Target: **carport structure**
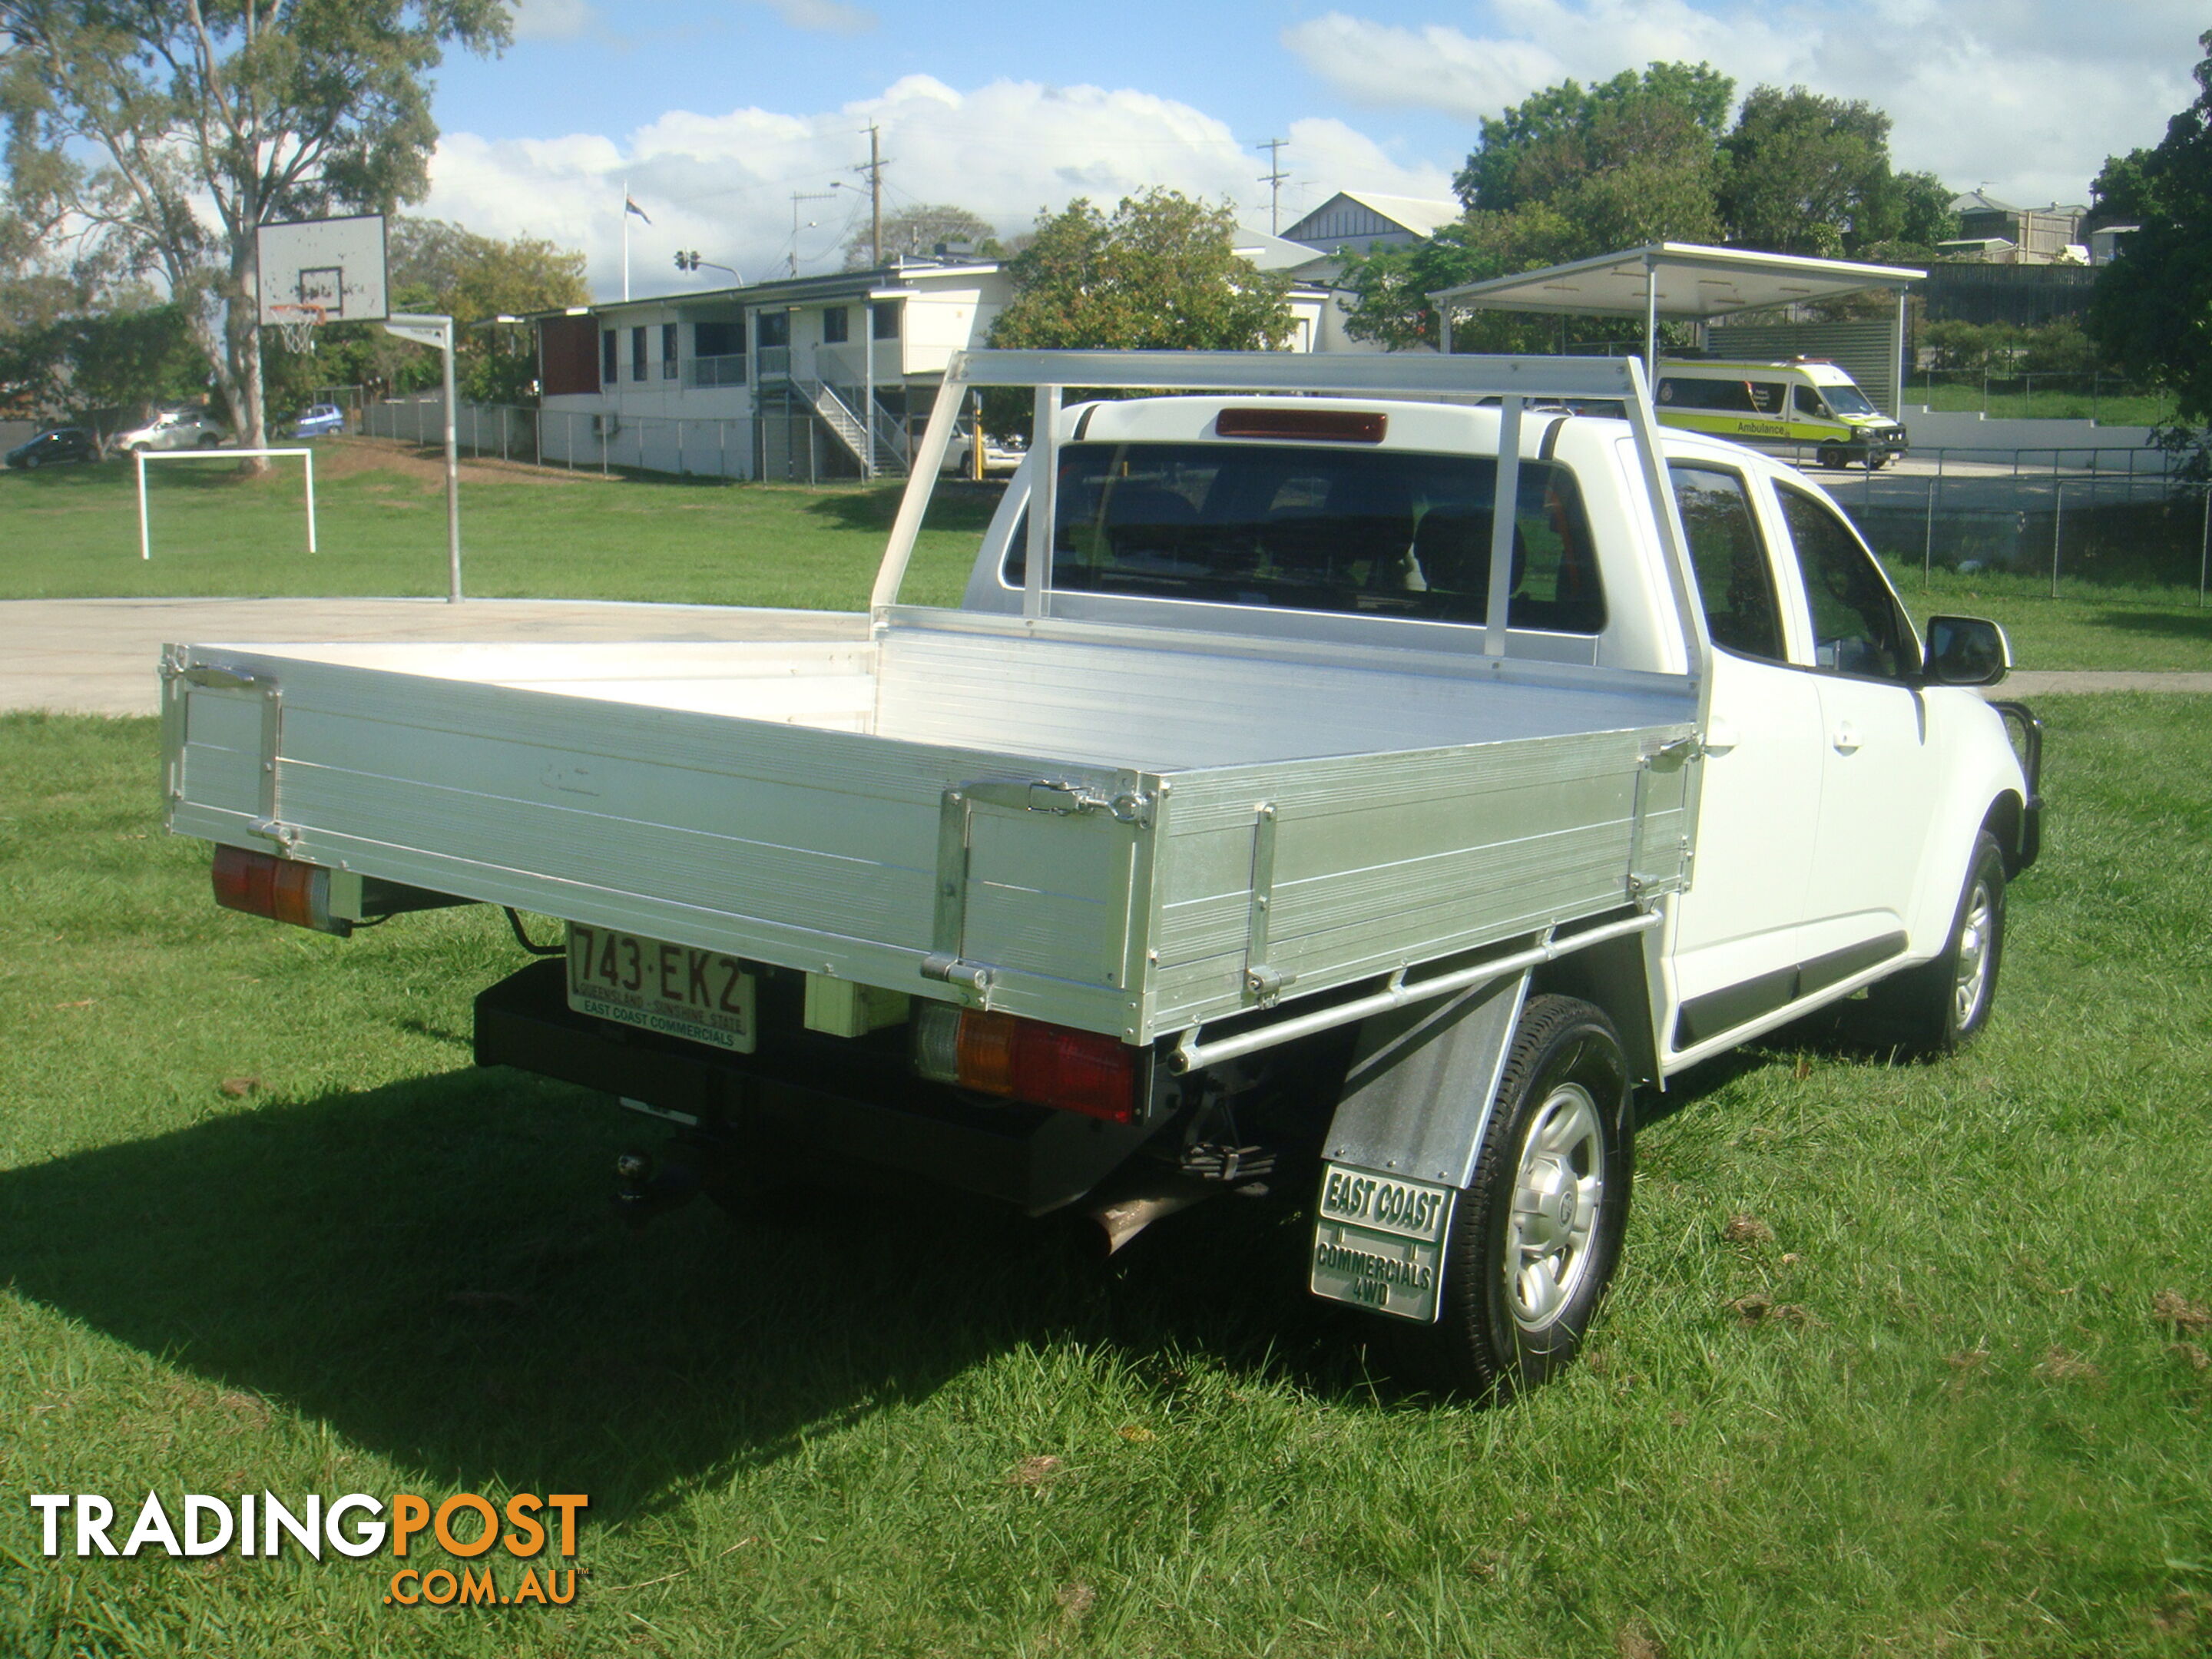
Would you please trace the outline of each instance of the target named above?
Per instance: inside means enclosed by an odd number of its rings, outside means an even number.
[[[1664,241],[1575,262],[1431,292],[1428,297],[1440,318],[1440,350],[1450,353],[1452,319],[1458,313],[1492,309],[1543,314],[1639,317],[1644,319],[1646,379],[1656,379],[1658,322],[1691,319],[1703,325],[1737,314],[1885,289],[1896,295],[1896,321],[1887,352],[1889,374],[1874,384],[1890,395],[1891,414],[1902,404],[1906,299],[1912,284],[1925,279],[1924,270]]]

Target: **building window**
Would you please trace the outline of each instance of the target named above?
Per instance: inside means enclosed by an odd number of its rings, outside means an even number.
[[[601,379],[603,384],[614,384],[618,377],[618,349],[617,331],[608,330],[602,333]]]
[[[640,326],[631,329],[631,370],[633,381],[644,381],[647,377],[647,329]]]
[[[757,343],[763,349],[788,347],[790,337],[789,313],[783,311],[758,313],[757,319]]]
[[[702,322],[695,325],[695,355],[699,357],[717,357],[744,355],[745,350],[744,334],[740,324],[726,322]]]
[[[824,309],[822,319],[822,338],[825,344],[840,344],[846,343],[849,337],[849,313],[847,307],[838,307]]]
[[[875,301],[872,307],[873,317],[873,338],[877,340],[897,340],[900,337],[901,302],[896,301]]]
[[[660,325],[660,377],[664,380],[677,379],[678,359],[678,326],[672,322]]]

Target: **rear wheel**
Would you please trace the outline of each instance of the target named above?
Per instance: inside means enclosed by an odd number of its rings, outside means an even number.
[[[35,470],[41,465],[40,458],[34,454],[26,456],[23,460],[22,465],[26,471]]]
[[[1532,997],[1517,1027],[1470,1187],[1460,1193],[1444,1251],[1444,1279],[1437,1323],[1407,1329],[1409,1356],[1426,1379],[1442,1387],[1502,1398],[1548,1378],[1572,1361],[1614,1270],[1626,1224],[1632,1170],[1632,1099],[1624,1048],[1610,1018],[1594,1005],[1559,995]]]
[[[221,441],[219,435],[213,434],[206,434],[198,440],[198,447],[204,449],[211,449],[219,447]]]
[[[2002,848],[1986,829],[1978,834],[1946,945],[1935,959],[1878,982],[1869,989],[1869,1000],[1877,1040],[1889,1041],[1919,1056],[1933,1058],[1954,1053],[1986,1024],[1993,1006],[2003,947],[2006,873]]]

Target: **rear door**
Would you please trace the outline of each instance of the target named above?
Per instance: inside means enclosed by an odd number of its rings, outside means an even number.
[[[1714,649],[1712,699],[1692,886],[1676,902],[1673,954],[1679,1017],[1670,1036],[1674,1050],[1688,1048],[1789,1000],[1800,955],[1799,939],[1820,818],[1823,713],[1815,678],[1790,665],[1778,568],[1753,487],[1744,471],[1714,462],[1675,462],[1671,470]]]
[[[1938,750],[1916,678],[1921,651],[1912,627],[1873,557],[1841,513],[1811,490],[1778,478],[1772,486],[1780,540],[1795,562],[1789,586],[1801,591],[1810,629],[1811,675],[1820,708],[1820,806],[1805,904],[1803,995],[1901,953],[1939,792]]]

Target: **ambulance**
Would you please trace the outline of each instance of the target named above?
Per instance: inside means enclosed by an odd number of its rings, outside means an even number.
[[[1662,361],[1653,398],[1662,424],[1741,441],[1759,448],[1812,449],[1818,466],[1879,468],[1906,449],[1906,428],[1878,410],[1843,369],[1828,362],[1800,358],[1783,362]]]

